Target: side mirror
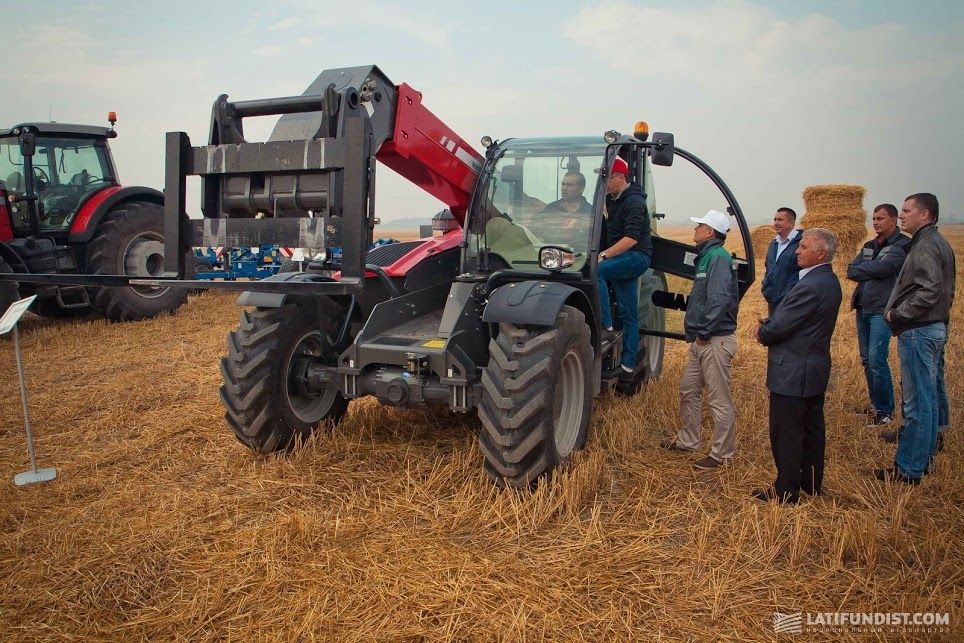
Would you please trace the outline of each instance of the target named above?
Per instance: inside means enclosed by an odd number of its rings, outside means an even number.
[[[672,133],[657,132],[652,135],[653,150],[651,156],[651,160],[654,165],[665,166],[672,166],[675,152],[674,141],[674,137]]]
[[[501,181],[508,183],[521,183],[523,178],[522,173],[522,166],[518,165],[506,165],[501,170]]]
[[[20,147],[21,155],[25,157],[32,156],[35,154],[36,148],[36,134],[30,131],[24,131],[20,137]]]

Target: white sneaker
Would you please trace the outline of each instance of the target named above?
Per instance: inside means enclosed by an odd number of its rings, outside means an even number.
[[[892,416],[887,414],[875,414],[872,420],[867,425],[868,428],[881,428],[889,426],[894,421]]]

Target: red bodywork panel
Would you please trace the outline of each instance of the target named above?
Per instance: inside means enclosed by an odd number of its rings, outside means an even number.
[[[424,243],[389,266],[384,267],[385,272],[391,277],[404,277],[410,269],[428,257],[438,253],[458,246],[462,238],[462,230],[453,230],[442,236],[428,239]],[[376,276],[372,273],[366,273],[366,276]]]
[[[10,241],[14,239],[12,224],[7,206],[7,194],[4,190],[0,190],[0,242]]]
[[[425,239],[423,243],[391,265],[382,268],[389,277],[405,277],[410,269],[428,257],[438,253],[458,246],[461,241],[462,235],[462,230],[453,230],[439,237]],[[365,278],[376,278],[377,276],[374,272],[366,271]],[[341,278],[341,271],[334,273],[333,278],[337,280]]]
[[[376,159],[448,205],[456,220],[462,226],[477,175],[482,166],[483,157],[422,104],[422,94],[404,83],[397,87],[398,96],[393,137],[381,146],[376,155]]]
[[[83,205],[75,217],[71,225],[70,230],[71,235],[84,232],[94,214],[103,202],[112,195],[121,190],[122,186],[113,186],[100,191],[88,199]]]

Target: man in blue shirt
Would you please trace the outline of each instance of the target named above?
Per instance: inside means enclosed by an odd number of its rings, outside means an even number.
[[[773,223],[776,236],[769,246],[765,261],[766,270],[761,286],[762,293],[768,304],[768,314],[772,315],[775,307],[797,281],[800,268],[795,253],[801,237],[800,231],[795,229],[796,215],[795,211],[788,207],[781,207],[775,213]]]

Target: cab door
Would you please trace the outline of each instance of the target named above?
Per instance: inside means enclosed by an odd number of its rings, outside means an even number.
[[[754,280],[755,269],[750,231],[738,202],[722,178],[704,161],[683,149],[674,146],[672,135],[655,133],[650,141],[632,144],[628,151],[624,146],[620,152],[633,154],[637,180],[644,186],[653,232],[653,255],[650,269],[640,280],[639,312],[641,340],[653,357],[663,352],[656,347],[657,338],[684,339],[683,321],[688,300],[695,278],[696,249],[692,239],[695,226],[689,217],[701,217],[710,209],[729,213],[731,226],[724,247],[731,253],[737,273],[740,298],[744,296]],[[651,364],[650,370],[659,370],[656,364]]]

